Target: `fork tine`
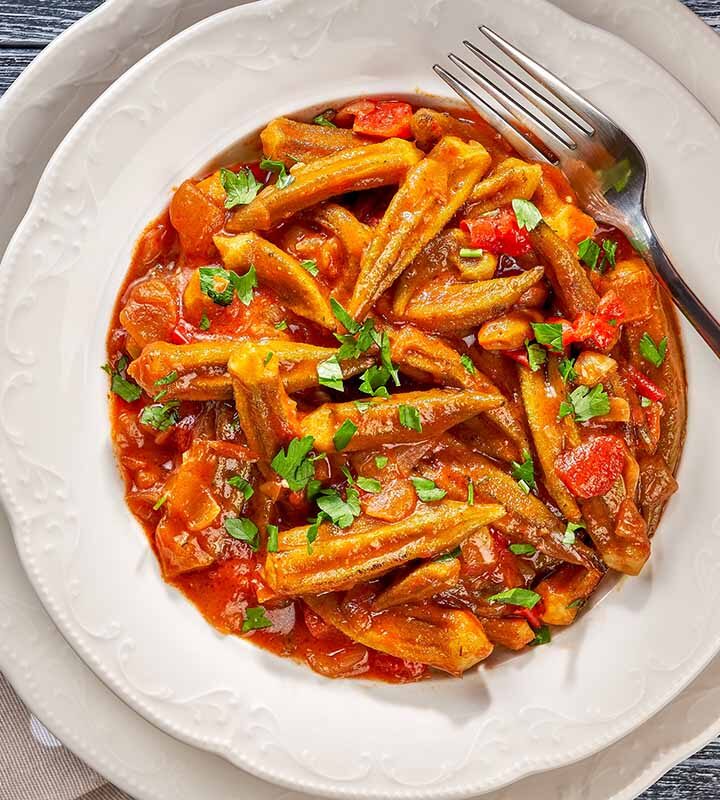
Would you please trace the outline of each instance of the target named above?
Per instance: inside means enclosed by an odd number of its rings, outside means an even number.
[[[480,72],[454,53],[450,53],[448,58],[486,91],[524,126],[528,128],[536,136],[552,151],[556,150],[559,144],[566,149],[575,149],[575,143],[566,134],[560,135],[549,127],[531,111],[524,107]]]
[[[496,129],[512,146],[518,153],[531,160],[553,163],[548,159],[546,155],[520,133],[507,118],[503,116],[491,106],[479,95],[442,66],[435,64],[432,69],[490,125]]]
[[[470,41],[464,39],[463,44],[475,55],[496,72],[510,85],[533,104],[537,106],[565,133],[570,137],[565,127],[568,125],[590,137],[594,132],[593,127],[580,117],[574,118],[561,108],[553,103],[531,86]]]
[[[565,103],[567,107],[595,128],[598,126],[592,121],[598,119],[604,122],[607,118],[602,112],[546,68],[542,66],[491,29],[483,25],[478,28],[488,39],[517,64],[560,100]]]

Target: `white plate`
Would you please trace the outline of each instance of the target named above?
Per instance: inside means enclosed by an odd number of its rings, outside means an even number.
[[[191,794],[190,796],[192,796]]]

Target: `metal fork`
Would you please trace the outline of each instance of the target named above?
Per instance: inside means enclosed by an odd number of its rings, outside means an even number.
[[[720,357],[720,324],[685,282],[666,254],[647,218],[645,207],[647,164],[639,148],[620,128],[601,111],[555,75],[486,26],[478,29],[501,51],[560,102],[554,102],[470,41],[464,40],[463,45],[529,103],[531,110],[469,63],[452,52],[448,58],[497,102],[492,106],[476,91],[440,65],[435,64],[433,69],[447,84],[493,127],[499,131],[520,155],[530,160],[557,164],[565,172],[583,208],[597,220],[618,228],[626,234],[635,248],[648,258],[656,273],[665,284],[678,307],[718,357]],[[542,112],[544,120],[534,111]]]

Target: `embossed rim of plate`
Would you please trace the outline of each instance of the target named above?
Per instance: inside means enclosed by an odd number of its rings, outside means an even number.
[[[276,4],[275,3],[275,5],[276,5]],[[31,211],[31,213],[32,213],[32,212]],[[470,791],[471,791],[471,790],[470,789]],[[428,794],[428,796],[429,796],[429,795]]]

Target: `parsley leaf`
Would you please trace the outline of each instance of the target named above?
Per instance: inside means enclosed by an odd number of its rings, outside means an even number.
[[[600,254],[600,247],[592,238],[586,238],[578,244],[577,255],[578,259],[585,264],[592,270],[596,268]]]
[[[470,481],[469,479],[467,487],[467,497],[466,501],[467,505],[472,506],[474,505],[474,485],[471,479]]]
[[[458,546],[450,551],[446,553],[436,556],[432,561],[449,561],[454,560],[460,558],[461,554],[461,550],[460,546]]]
[[[516,555],[532,555],[536,553],[536,548],[532,545],[528,543],[519,543],[515,544],[511,544],[509,548],[512,553]]]
[[[264,158],[259,162],[260,169],[271,171],[277,174],[276,186],[279,190],[287,187],[295,180],[293,176],[287,172],[285,165],[282,161],[280,161]]]
[[[140,422],[161,432],[164,432],[177,423],[179,419],[178,407],[181,401],[173,400],[164,404],[156,403],[144,407],[141,412],[139,418]]]
[[[315,473],[314,463],[307,456],[314,444],[314,439],[311,435],[300,438],[295,438],[288,444],[287,453],[282,449],[276,454],[271,463],[271,468],[286,481],[291,491],[299,491],[305,488]]]
[[[611,187],[618,193],[622,192],[626,187],[632,173],[632,168],[627,158],[616,163],[607,169],[598,172],[602,192],[606,193]]]
[[[361,414],[365,414],[371,405],[371,401],[354,400],[353,402],[355,406]]]
[[[648,398],[644,397],[640,397],[641,407],[646,408],[652,405],[652,401]]]
[[[335,317],[349,333],[354,334],[359,330],[360,326],[349,314],[344,308],[341,303],[334,298],[330,298],[330,303],[332,312]]]
[[[333,441],[335,448],[338,452],[342,451],[349,443],[354,435],[357,431],[357,427],[350,419],[346,419],[334,434]]]
[[[559,372],[564,383],[577,379],[577,374],[574,368],[575,364],[575,359],[571,358],[562,358],[558,365]]]
[[[604,258],[612,267],[616,266],[616,262],[617,242],[610,240],[604,240],[602,246],[604,253]]]
[[[413,476],[410,479],[420,500],[424,502],[431,502],[439,500],[446,496],[446,491],[438,487],[433,480],[421,477]]]
[[[534,372],[538,371],[547,360],[547,353],[545,349],[536,342],[531,342],[527,339],[525,343],[530,369]]]
[[[529,200],[518,198],[512,199],[512,207],[515,214],[519,229],[525,228],[528,232],[532,230],[541,222],[542,216],[536,206]]]
[[[319,274],[319,270],[315,259],[307,259],[300,262],[301,267],[307,271],[311,276],[315,277]]]
[[[343,374],[336,354],[317,364],[317,372],[319,384],[338,391],[344,392]]]
[[[497,602],[524,607],[531,609],[541,600],[541,596],[534,591],[522,588],[512,588],[486,598],[491,602]]]
[[[460,258],[481,258],[485,255],[485,251],[483,249],[475,248],[461,248],[459,252]]]
[[[267,544],[266,546],[267,552],[277,552],[279,547],[278,537],[279,531],[278,527],[273,524],[266,524]]]
[[[383,469],[387,466],[389,459],[387,456],[376,456],[374,460],[375,464],[378,469]]]
[[[422,432],[422,425],[418,409],[416,407],[408,405],[399,405],[399,418],[400,424],[404,427],[418,432]]]
[[[660,367],[665,358],[668,342],[667,337],[663,337],[657,345],[649,334],[645,332],[638,343],[639,351],[643,358],[652,364],[656,367]]]
[[[534,466],[532,458],[528,451],[523,451],[522,455],[524,459],[522,463],[512,462],[512,476],[518,483],[521,489],[528,495],[530,490],[536,488],[536,483],[534,473]]]
[[[346,490],[346,496],[344,500],[337,489],[323,489],[316,498],[317,505],[328,519],[335,525],[341,528],[349,527],[360,514],[359,494],[356,489],[349,486]]]
[[[230,305],[233,299],[234,287],[231,277],[234,273],[219,267],[201,267],[199,270],[199,278],[200,290],[218,305],[225,306]]]
[[[306,533],[307,549],[308,554],[312,554],[313,550],[313,542],[317,539],[320,524],[326,519],[325,515],[321,513],[315,519],[308,528]]]
[[[244,633],[255,630],[271,627],[273,623],[267,618],[265,609],[262,605],[257,607],[250,607],[246,609],[245,616],[242,627],[242,632]]]
[[[576,608],[581,609],[587,602],[587,598],[577,598],[571,602],[565,607],[569,609]]]
[[[551,641],[551,633],[549,628],[547,625],[543,625],[536,631],[536,635],[534,639],[527,644],[532,647],[546,644]]]
[[[333,108],[329,108],[312,118],[313,123],[321,126],[334,128],[337,127],[332,120],[335,116],[337,112]]]
[[[372,365],[360,376],[361,382],[358,389],[362,392],[377,397],[388,397],[389,393],[386,384],[390,377],[386,369],[382,366]]]
[[[111,391],[119,396],[127,402],[133,402],[140,398],[142,394],[142,389],[135,383],[126,377],[126,368],[129,360],[124,356],[121,356],[116,362],[114,370],[106,363],[102,368],[111,378]]]
[[[257,527],[253,521],[245,517],[240,518],[226,518],[224,521],[224,527],[227,533],[232,537],[238,540],[246,542],[250,546],[253,551],[257,551],[259,544],[259,532]]]
[[[239,173],[235,173],[223,167],[220,171],[220,179],[227,196],[225,202],[225,208],[231,209],[239,205],[245,205],[254,200],[262,186],[256,179],[250,168],[245,167],[240,169]]]
[[[165,503],[169,498],[169,493],[166,493],[160,497],[152,507],[152,509],[156,511],[160,509]]]
[[[288,328],[288,324],[286,320],[282,320],[274,325],[275,330],[285,330]]]
[[[203,312],[201,319],[198,326],[201,330],[206,331],[210,328],[211,324],[210,320],[205,312]]]
[[[364,491],[370,493],[379,493],[382,487],[380,483],[377,479],[360,476],[357,479],[357,485]]]
[[[251,498],[254,493],[254,490],[251,484],[244,478],[241,476],[237,475],[230,477],[227,481],[227,483],[241,492],[246,500]]]
[[[467,354],[462,354],[460,357],[460,361],[462,365],[467,372],[472,375],[476,374],[477,371],[473,361]]]
[[[576,531],[587,528],[584,523],[575,523],[568,521],[562,542],[565,546],[574,546],[576,539]]]
[[[272,359],[274,355],[274,351],[269,351],[263,361],[263,365],[265,366],[269,364]]]
[[[390,341],[387,332],[383,332],[378,340],[377,332],[375,332],[374,338],[380,349],[381,362],[383,367],[393,379],[395,386],[400,386],[400,381],[398,371],[391,359],[390,346]]]
[[[237,294],[239,299],[245,306],[249,306],[253,297],[253,291],[257,286],[257,277],[254,265],[251,265],[247,273],[239,275],[235,272],[230,272],[230,280]]]
[[[549,349],[555,352],[563,352],[563,328],[561,323],[531,323],[535,337],[538,343],[548,346]]]
[[[598,384],[591,389],[586,386],[580,386],[570,393],[568,400],[561,403],[558,416],[560,419],[571,414],[579,422],[584,422],[594,417],[609,413],[610,407],[609,398],[602,384]]]
[[[177,381],[179,377],[177,370],[173,370],[167,374],[163,377],[158,379],[153,384],[157,386],[162,386],[171,384]]]

